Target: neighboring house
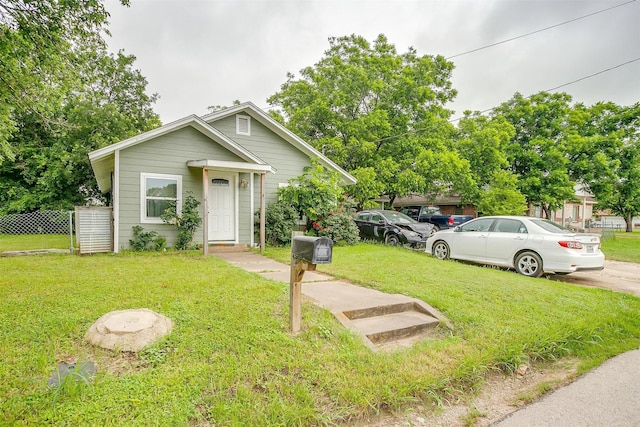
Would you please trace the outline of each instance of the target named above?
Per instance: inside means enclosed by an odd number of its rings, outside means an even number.
[[[250,102],[245,103],[201,117],[192,115],[131,138],[91,152],[89,157],[100,191],[111,194],[113,213],[113,247],[115,252],[128,248],[134,226],[140,225],[147,231],[154,230],[167,238],[169,245],[175,241],[176,231],[174,226],[163,223],[160,216],[170,201],[177,202],[178,210],[188,191],[201,202],[202,227],[193,240],[197,243],[208,242],[203,246],[205,254],[209,245],[257,245],[256,239],[264,248],[264,206],[277,198],[276,189],[303,173],[303,168],[311,164],[310,159],[316,157],[323,166],[340,174],[345,185],[354,184],[356,179]],[[256,224],[256,212],[261,220]]]
[[[594,216],[593,207],[597,202],[592,194],[588,191],[580,184],[576,184],[574,187],[575,200],[566,201],[560,209],[553,212],[551,218],[554,222],[577,228],[586,229],[591,222]]]

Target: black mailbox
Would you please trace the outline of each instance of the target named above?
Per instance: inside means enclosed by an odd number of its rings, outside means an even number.
[[[313,264],[330,264],[332,259],[332,251],[333,241],[327,237],[294,236],[292,242],[292,257],[296,259],[306,261]]]

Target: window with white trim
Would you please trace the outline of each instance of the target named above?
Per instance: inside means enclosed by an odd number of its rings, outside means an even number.
[[[141,223],[163,223],[160,217],[162,213],[174,203],[177,203],[177,212],[181,213],[181,201],[179,196],[182,194],[182,176],[178,175],[157,174],[141,173]]]
[[[236,115],[236,133],[240,135],[251,135],[251,117],[244,115]]]

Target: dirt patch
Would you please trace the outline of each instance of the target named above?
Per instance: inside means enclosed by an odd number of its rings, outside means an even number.
[[[387,414],[364,421],[352,425],[359,427],[424,427],[428,426],[441,427],[464,427],[469,426],[484,427],[496,422],[522,407],[536,400],[545,394],[569,383],[576,377],[577,360],[568,359],[541,366],[535,368],[521,367],[518,374],[508,375],[501,373],[495,373],[488,376],[478,394],[469,398],[442,408],[428,408],[418,405],[411,408],[402,414]]]
[[[605,267],[602,271],[588,272],[578,272],[563,276],[550,276],[550,279],[578,285],[608,289],[614,291],[632,294],[636,296],[640,296],[640,264],[634,263],[615,261],[605,261]]]

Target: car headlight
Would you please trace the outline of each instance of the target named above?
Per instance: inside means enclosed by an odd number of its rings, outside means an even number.
[[[406,237],[415,238],[419,238],[422,236],[416,232],[409,230],[402,230],[402,232]]]

